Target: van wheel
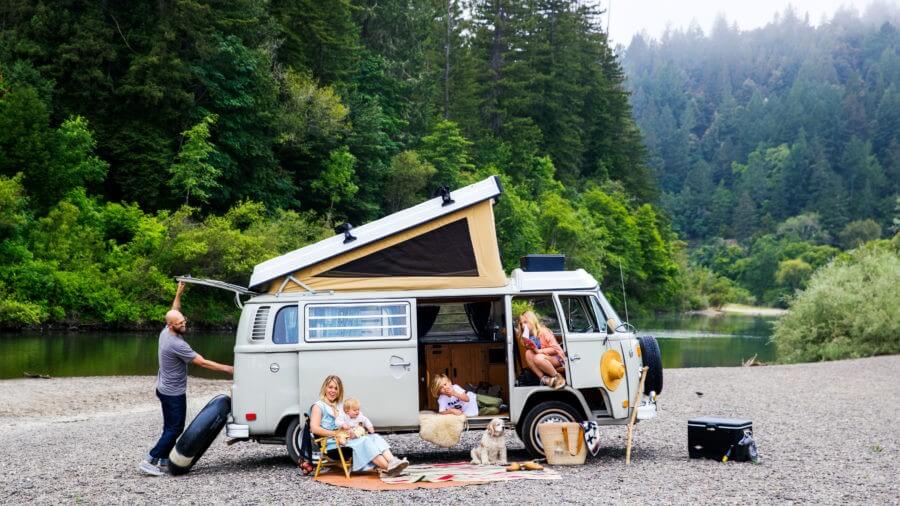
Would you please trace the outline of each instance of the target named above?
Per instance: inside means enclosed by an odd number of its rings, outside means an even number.
[[[300,438],[303,430],[303,426],[300,422],[300,417],[298,416],[291,421],[286,430],[285,435],[285,443],[288,455],[294,464],[299,463],[301,456],[301,442]]]
[[[639,340],[642,362],[648,369],[644,386],[644,393],[648,394],[652,391],[660,394],[663,387],[663,369],[660,350],[656,339],[651,336],[640,336]]]
[[[169,468],[172,475],[182,475],[188,473],[196,463],[203,455],[221,431],[227,422],[227,417],[231,410],[231,399],[226,395],[217,395],[200,411],[185,431],[181,434],[169,455],[170,464]]]
[[[570,405],[566,403],[558,401],[546,401],[538,404],[531,409],[525,417],[519,430],[520,436],[528,452],[533,456],[537,458],[544,457],[544,450],[540,440],[538,429],[538,425],[545,423],[552,423],[577,422],[580,416],[576,410]]]

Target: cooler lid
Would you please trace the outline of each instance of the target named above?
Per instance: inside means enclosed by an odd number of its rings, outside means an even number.
[[[708,427],[712,426],[720,428],[724,428],[743,429],[752,426],[752,421],[743,419],[735,419],[707,416],[697,418],[688,420],[688,426]]]

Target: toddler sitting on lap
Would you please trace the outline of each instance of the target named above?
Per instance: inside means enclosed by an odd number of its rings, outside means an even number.
[[[354,398],[347,398],[343,403],[343,409],[336,421],[343,430],[352,431],[356,437],[361,437],[368,433],[370,434],[375,432],[373,424],[366,416],[361,413],[359,400]]]

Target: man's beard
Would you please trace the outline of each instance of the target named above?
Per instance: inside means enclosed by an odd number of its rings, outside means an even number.
[[[187,327],[186,327],[182,330],[176,327],[173,327],[172,329],[174,333],[175,333],[178,335],[183,337],[187,332]]]

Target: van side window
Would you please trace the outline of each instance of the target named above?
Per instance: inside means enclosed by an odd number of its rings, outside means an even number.
[[[408,303],[361,303],[359,304],[311,304],[306,306],[306,316],[305,337],[307,341],[332,340],[374,340],[379,339],[402,340],[410,338],[410,307]]]
[[[573,333],[593,333],[600,332],[600,328],[596,321],[589,296],[563,296],[558,297],[562,306],[568,332]]]
[[[272,339],[274,344],[297,344],[299,340],[298,313],[298,306],[288,306],[280,309],[276,315]]]

